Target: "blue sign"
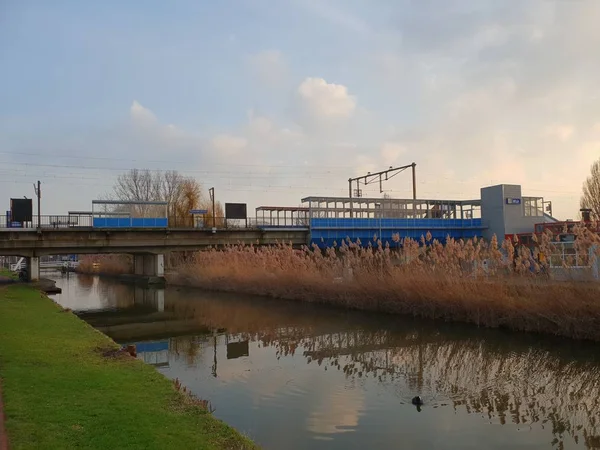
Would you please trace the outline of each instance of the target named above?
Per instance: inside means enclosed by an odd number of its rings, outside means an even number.
[[[521,203],[521,199],[519,198],[506,198],[506,204],[511,205],[520,205]]]
[[[202,209],[194,209],[189,211],[190,214],[207,214],[208,212],[208,210]]]

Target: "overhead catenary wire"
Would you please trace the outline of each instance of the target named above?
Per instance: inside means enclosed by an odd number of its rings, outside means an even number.
[[[279,191],[297,191],[303,195],[316,189],[333,193],[345,193],[346,189],[327,186],[318,186],[320,181],[332,181],[339,170],[340,182],[345,168],[341,166],[319,166],[321,170],[306,170],[313,166],[303,165],[290,166],[282,165],[263,165],[227,164],[215,163],[214,166],[274,168],[279,167],[289,169],[263,173],[254,171],[176,169],[158,168],[139,169],[159,173],[176,171],[185,176],[199,176],[202,184],[223,184],[221,190],[236,192],[252,190],[252,192],[270,192],[275,189]],[[30,177],[42,178],[45,183],[58,184],[58,180],[79,180],[83,181],[106,180],[106,176],[95,176],[89,171],[124,173],[134,169],[130,167],[112,167],[89,165],[50,164],[25,161],[0,161],[0,174],[14,177],[20,175]],[[81,156],[74,155],[61,155],[60,157],[71,157],[80,159],[110,161],[138,161],[142,164],[162,162],[160,161],[146,161],[123,158]],[[562,198],[573,198],[581,193],[568,190],[533,189],[525,187],[524,194],[538,192],[561,194]],[[266,180],[274,180],[283,178],[299,178],[312,184],[306,186],[284,185],[273,183],[265,183]],[[438,197],[443,190],[442,196],[451,195],[465,197],[472,197],[472,195],[465,195],[465,191],[451,192],[445,189],[436,189],[430,192],[421,190],[422,196]],[[439,175],[434,182],[425,182],[419,180],[418,185],[437,186],[437,181],[444,180],[459,184],[475,184],[476,180],[455,180]],[[94,183],[77,183],[83,187],[101,187],[112,188],[114,184]],[[31,155],[52,156],[36,153],[10,152],[0,151],[0,154]],[[21,179],[12,179],[2,176],[0,183],[21,183]],[[386,192],[404,195],[408,194],[408,190],[386,189]],[[232,179],[243,182],[231,184]],[[37,173],[30,168],[41,169]],[[56,173],[42,170],[53,169]],[[174,161],[163,161],[168,164]],[[10,169],[4,168],[11,165]]]
[[[73,154],[68,155],[64,154],[25,152],[20,151],[16,152],[0,151],[0,154],[6,155],[42,157],[56,159],[64,158],[69,159],[95,160],[102,161],[112,161],[131,162],[145,164],[163,164],[188,165],[194,161],[157,160],[150,160],[129,158],[111,157],[88,156]],[[211,166],[240,167],[260,167],[283,168],[298,168],[299,164],[242,164],[233,162],[225,162],[221,163],[215,162],[207,164]],[[325,168],[343,171],[355,168],[352,166],[332,165],[314,164],[316,165],[302,164],[299,167],[312,168]]]

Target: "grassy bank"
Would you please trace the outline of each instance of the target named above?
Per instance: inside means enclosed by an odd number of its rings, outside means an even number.
[[[4,268],[0,268],[0,277],[2,277],[10,279],[17,279],[18,277],[19,276],[15,273],[9,270]]]
[[[261,248],[234,246],[222,251],[199,252],[194,262],[182,266],[167,278],[169,283],[219,290],[248,293],[288,299],[326,303],[350,308],[412,315],[429,318],[472,323],[488,327],[504,327],[518,330],[548,333],[580,339],[600,340],[600,284],[596,282],[558,281],[548,277],[548,268],[527,249],[506,241],[499,246],[496,241],[449,241],[444,245],[424,237],[421,244],[406,238],[401,251],[393,252],[377,243],[371,248],[363,248],[355,243],[345,243],[324,253],[316,249],[295,250],[288,246]],[[589,265],[590,250],[599,251],[600,238],[583,229],[578,231],[576,265]],[[552,236],[543,235],[536,250],[550,256],[558,252]]]
[[[63,310],[42,294],[25,286],[0,287],[0,375],[2,382],[6,421],[11,449],[61,449],[66,448],[129,449],[217,449],[254,448],[252,443],[210,414],[203,404],[177,391],[172,383],[151,367],[127,355],[114,352],[118,347],[115,343],[80,320],[71,313]]]

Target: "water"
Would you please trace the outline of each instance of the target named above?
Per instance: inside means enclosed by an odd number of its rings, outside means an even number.
[[[598,345],[504,331],[339,310],[307,304],[182,289],[147,290],[87,276],[57,277],[63,292],[54,299],[81,314],[82,318],[121,343],[137,343],[139,356],[169,378],[178,379],[200,398],[211,400],[216,415],[268,449],[333,449],[364,448],[475,449],[600,448],[600,353]],[[410,403],[413,396],[420,395],[426,403],[419,409]]]

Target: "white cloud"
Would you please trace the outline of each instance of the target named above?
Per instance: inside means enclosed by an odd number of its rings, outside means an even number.
[[[134,123],[144,125],[156,123],[157,119],[153,112],[149,109],[141,105],[138,101],[134,100],[130,108],[130,114],[132,119]]]
[[[277,84],[285,80],[289,74],[287,64],[281,52],[277,50],[265,50],[258,53],[247,56],[246,60],[251,70],[261,81],[270,85],[274,83]]]
[[[406,152],[405,148],[400,144],[392,142],[385,142],[381,149],[381,154],[383,166],[391,166],[397,163],[400,156]]]
[[[246,148],[247,144],[247,140],[244,138],[223,134],[214,137],[211,142],[213,149],[219,152],[219,156],[232,156],[239,155],[240,152]]]
[[[140,161],[162,159],[185,161],[190,164],[168,167],[194,170],[217,164],[227,167],[227,174],[213,180],[244,191],[236,194],[267,203],[296,204],[303,195],[344,195],[348,177],[416,161],[419,197],[477,197],[480,186],[503,182],[522,182],[524,192],[549,197],[558,217],[573,216],[577,209],[579,191],[593,160],[598,159],[600,134],[599,87],[596,74],[600,71],[600,1],[562,2],[535,0],[524,2],[447,2],[432,8],[430,2],[409,2],[401,6],[394,2],[361,11],[362,2],[298,0],[297,5],[310,11],[308,24],[315,26],[314,33],[296,35],[290,29],[289,40],[278,41],[275,30],[268,38],[285,45],[285,57],[279,50],[266,50],[246,57],[247,68],[269,87],[282,80],[275,95],[269,95],[250,83],[247,92],[233,91],[228,83],[246,86],[249,70],[226,77],[221,93],[229,111],[200,103],[192,96],[181,121],[192,122],[195,109],[220,109],[213,123],[203,123],[197,131],[162,124],[152,111],[134,100],[128,123],[67,138],[42,139],[40,133],[25,129],[18,135],[9,124],[0,130],[3,148],[25,151],[26,147],[53,150],[86,148],[90,155],[127,156]],[[256,108],[243,123],[224,125],[223,116],[241,114],[243,108]],[[406,196],[408,179],[400,175],[386,184],[400,196]],[[247,45],[249,33],[238,37],[235,46]],[[242,51],[266,41],[250,42]],[[220,74],[210,73],[209,79],[218,79]],[[210,89],[198,81],[199,89]]]
[[[557,138],[562,141],[566,141],[574,134],[575,128],[571,125],[553,125],[546,128],[546,134],[555,138]]]
[[[346,86],[338,84],[328,83],[322,78],[306,78],[300,85],[297,92],[303,105],[312,116],[318,119],[340,119],[349,118],[354,112],[356,108],[356,98],[350,95]]]
[[[295,5],[314,14],[319,17],[332,23],[340,26],[354,33],[358,33],[363,35],[368,34],[371,32],[370,28],[367,23],[352,13],[346,8],[335,6],[334,2],[319,0],[294,0]]]

